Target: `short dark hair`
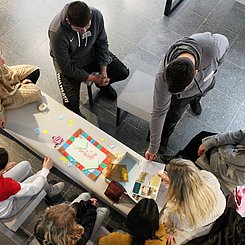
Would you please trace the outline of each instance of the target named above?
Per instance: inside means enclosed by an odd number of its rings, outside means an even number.
[[[3,170],[6,166],[8,162],[9,157],[8,154],[8,153],[5,148],[0,147],[0,170]]]
[[[195,68],[194,64],[191,60],[187,58],[182,57],[174,60],[170,62],[166,68],[164,73],[169,92],[174,93],[178,93],[184,91],[184,90],[192,81],[195,75]]]
[[[91,19],[91,11],[87,4],[83,2],[79,1],[75,1],[71,3],[70,3],[68,7],[66,15],[71,25],[73,25],[77,27],[84,27],[88,24]]]
[[[159,230],[159,213],[158,208],[156,202],[152,199],[150,199],[144,198],[137,203],[129,213],[127,217],[126,224],[128,231],[132,236],[132,238],[131,245],[144,245],[146,240],[151,239],[151,240],[155,239],[159,239],[159,238],[155,236],[155,232]]]

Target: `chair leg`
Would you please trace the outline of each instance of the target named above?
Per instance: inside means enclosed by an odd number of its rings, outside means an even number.
[[[89,100],[90,107],[93,106],[93,101],[94,103],[93,99],[92,90],[92,83],[91,85],[87,85],[87,88]]]
[[[120,124],[121,110],[119,107],[118,107],[117,106],[117,111],[116,124],[117,128]]]

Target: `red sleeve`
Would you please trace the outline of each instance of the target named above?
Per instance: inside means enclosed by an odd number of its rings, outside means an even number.
[[[10,178],[2,178],[0,182],[0,201],[2,201],[6,200],[11,196],[15,194],[20,191],[21,188],[20,183]]]

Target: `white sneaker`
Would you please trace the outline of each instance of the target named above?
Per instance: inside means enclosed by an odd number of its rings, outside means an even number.
[[[64,189],[64,182],[59,182],[55,184],[50,186],[50,190],[48,192],[47,190],[47,195],[50,197],[57,195]]]

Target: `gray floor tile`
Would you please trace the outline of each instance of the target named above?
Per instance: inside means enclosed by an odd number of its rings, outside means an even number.
[[[175,33],[162,25],[158,23],[153,26],[153,27],[139,43],[139,46],[149,52],[159,57],[161,57],[170,46],[179,39],[183,37],[182,36]]]
[[[218,23],[219,25],[223,26],[232,31],[236,33],[240,32],[244,26],[245,22],[245,15],[243,10],[236,5],[238,4],[234,1],[220,1],[218,4],[208,17],[208,20],[211,20]]]
[[[0,6],[0,20],[2,24],[1,23],[0,30],[0,36],[4,36],[10,30],[18,23],[22,20],[19,16],[13,14],[8,12],[6,8],[2,6]]]
[[[45,40],[46,36],[46,30],[44,29],[39,28],[38,26],[34,26],[30,23],[25,20],[20,22],[11,29],[7,34],[0,38],[0,42],[4,45],[11,49],[12,49],[18,54],[24,56],[28,58],[35,49]],[[21,29],[23,31],[17,31]],[[35,31],[32,30],[35,29]],[[31,39],[30,37],[31,34]]]
[[[183,2],[183,7],[194,12],[199,15],[203,17],[204,18],[206,18],[215,7],[218,3],[220,1],[207,0],[203,1],[189,0]]]
[[[164,16],[160,22],[162,25],[175,32],[183,36],[188,36],[194,33],[202,23],[205,19],[199,15],[198,15],[191,11],[187,10],[183,8],[181,8],[171,14],[170,18],[165,16]]]
[[[204,131],[202,130],[213,132],[214,130],[206,124],[198,120],[197,118],[185,113],[179,122],[176,126],[174,133],[170,136],[168,147],[175,153],[184,148],[187,143],[197,134],[201,131]]]
[[[5,63],[10,66],[15,65],[24,64],[28,64],[29,62],[28,60],[17,54],[14,50],[7,47],[1,44],[0,45],[0,49],[2,52],[3,56],[5,60]]]
[[[123,61],[130,69],[139,70],[148,74],[151,75],[155,76],[156,72],[160,59],[160,58],[138,47],[135,47],[123,60]]]
[[[228,96],[241,103],[244,101],[245,97],[245,88],[244,84],[245,70],[232,63],[228,61],[225,61],[221,66],[217,73],[216,78],[216,83],[215,88]]]
[[[134,127],[124,121],[119,127],[113,136],[113,137],[117,139],[121,142],[129,147],[141,155],[144,156],[144,154],[148,146],[148,142],[146,140],[145,136],[139,131]]]
[[[232,120],[230,125],[229,126],[227,130],[231,131],[235,130],[244,129],[245,127],[244,121],[245,115],[245,104],[241,105],[241,106],[237,112],[235,116]]]
[[[119,59],[123,59],[134,47],[135,45],[130,41],[125,38],[122,37],[115,32],[111,31],[108,35],[109,48],[112,53],[116,55]]]
[[[242,32],[238,35],[237,39],[236,39],[229,50],[227,57],[230,61],[236,64],[244,69],[245,69],[245,52],[244,54],[245,46],[245,41],[244,43],[245,37],[245,27]]]
[[[231,46],[238,34],[233,32],[229,30],[225,27],[221,26],[219,23],[211,21],[212,20],[205,20],[201,25],[196,31],[196,33],[207,32],[207,31],[213,33],[218,33],[226,36],[229,41],[229,42]]]
[[[201,102],[203,110],[202,114],[198,117],[199,120],[207,124],[212,128],[217,131],[224,131],[226,130],[237,111],[240,106],[240,104],[234,100],[215,89],[213,89],[203,98],[202,98]]]
[[[143,38],[146,33],[150,30],[153,25],[153,21],[141,15],[134,12],[130,12],[124,9],[123,8],[119,15],[113,16],[114,20],[113,19],[110,28],[114,30],[117,34],[136,44]]]

